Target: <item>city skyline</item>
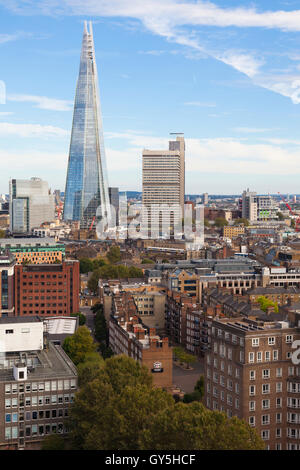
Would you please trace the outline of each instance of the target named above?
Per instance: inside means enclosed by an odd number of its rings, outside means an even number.
[[[297,176],[300,158],[298,134],[300,114],[299,105],[299,14],[295,2],[260,2],[260,10],[228,0],[223,4],[199,2],[151,1],[140,10],[137,1],[123,8],[121,3],[114,0],[108,6],[102,2],[77,2],[76,8],[63,1],[59,12],[51,2],[27,3],[18,2],[0,3],[1,13],[7,25],[0,37],[0,48],[3,66],[0,78],[6,87],[6,102],[0,105],[0,158],[11,163],[0,174],[0,192],[8,193],[8,177],[25,178],[36,176],[48,181],[50,188],[64,190],[71,130],[74,83],[77,72],[82,22],[87,18],[93,21],[96,39],[97,60],[101,65],[101,96],[103,104],[104,136],[106,143],[109,184],[124,190],[142,190],[142,152],[144,148],[166,148],[170,132],[184,132],[186,143],[186,194],[240,194],[247,186],[260,193],[298,193]],[[148,14],[151,9],[156,12],[150,18]]]

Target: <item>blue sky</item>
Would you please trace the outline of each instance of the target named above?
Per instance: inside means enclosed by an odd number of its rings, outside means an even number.
[[[121,190],[141,190],[141,158],[143,148],[167,148],[170,132],[184,132],[186,140],[186,193],[240,194],[247,187],[260,193],[300,193],[300,14],[299,1],[258,1],[216,0],[212,2],[183,0],[40,0],[0,0],[0,81],[0,192],[8,192],[8,177],[25,178],[37,175],[48,181],[52,189],[64,190],[72,119],[72,109],[78,71],[84,19],[93,21],[94,37],[99,75],[109,186],[119,186]]]

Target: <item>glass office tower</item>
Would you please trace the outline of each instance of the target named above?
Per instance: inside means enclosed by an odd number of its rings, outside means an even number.
[[[64,203],[64,213],[63,217],[65,221],[80,221],[80,228],[88,229],[97,215],[96,220],[106,216],[110,218],[110,210],[103,135],[96,62],[91,21],[89,25],[89,32],[85,21],[84,28],[80,66],[75,99],[72,129]]]

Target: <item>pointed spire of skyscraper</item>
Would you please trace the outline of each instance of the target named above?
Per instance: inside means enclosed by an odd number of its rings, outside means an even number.
[[[98,84],[97,71],[91,21],[89,25],[89,32],[85,20],[84,28],[79,73],[77,84],[74,108],[72,129],[66,185],[64,208],[64,220],[69,221],[79,220],[81,228],[89,228],[96,214],[100,216],[110,216],[110,208],[106,170],[104,142],[103,137],[102,122]]]

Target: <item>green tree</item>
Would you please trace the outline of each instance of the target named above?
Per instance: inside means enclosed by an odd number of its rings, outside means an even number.
[[[0,230],[0,239],[3,238],[7,237],[6,236],[6,231],[1,229]]]
[[[93,261],[88,258],[82,258],[79,260],[80,264],[80,273],[87,273],[93,271]]]
[[[184,395],[183,400],[184,403],[190,403],[194,401],[201,401],[201,395],[199,391],[194,391],[194,392],[187,394]]]
[[[106,263],[106,261],[102,258],[97,258],[93,260],[92,259],[93,269],[94,270],[95,270],[105,265]]]
[[[291,219],[291,227],[294,228],[295,228],[296,222],[295,224],[295,219]]]
[[[278,304],[272,301],[266,297],[264,296],[259,296],[257,299],[257,301],[260,305],[261,310],[262,310],[267,313],[267,309],[270,307],[274,307],[275,314],[279,312],[279,309]]]
[[[99,271],[98,270],[94,271],[91,277],[90,277],[88,281],[87,286],[90,292],[97,294],[98,290],[98,283],[100,276],[101,275],[97,272]]]
[[[129,267],[128,277],[131,278],[142,278],[144,275],[142,270],[136,267],[132,266]]]
[[[201,400],[204,396],[204,377],[202,374],[196,383],[195,388],[194,386],[194,391],[199,393],[201,397]]]
[[[197,362],[197,358],[195,356],[184,351],[181,356],[181,361],[186,364],[186,367],[189,368],[190,368],[190,364]]]
[[[78,364],[77,368],[79,385],[80,387],[92,381],[97,378],[99,374],[102,370],[105,364],[103,359],[97,351],[92,353],[87,353],[84,357],[84,361]]]
[[[42,442],[41,450],[48,450],[46,451],[53,450],[65,450],[65,441],[63,437],[59,435],[55,434],[53,434],[45,437]]]
[[[71,316],[74,317],[79,317],[79,326],[83,326],[86,322],[86,316],[80,312],[76,313],[72,313]]]
[[[141,263],[142,264],[153,264],[156,262],[152,260],[153,259],[148,258],[144,258]]]
[[[97,347],[93,340],[92,336],[91,336],[90,332],[86,326],[80,326],[75,333],[71,336],[66,337],[63,344],[63,348],[67,354],[74,363],[76,365],[84,361],[86,354],[91,353],[96,351]]]
[[[95,313],[98,311],[103,311],[103,304],[102,304],[99,302],[95,303],[91,308],[91,310],[94,314]]]
[[[203,404],[195,401],[189,404],[179,402],[170,407],[166,407],[163,411],[155,415],[151,421],[149,426],[143,433],[140,439],[142,449],[160,450],[164,449],[173,450],[263,450],[265,447],[264,443],[258,435],[256,431],[245,422],[235,417],[230,419],[223,413],[206,409]]]
[[[263,449],[264,443],[247,423],[236,418],[229,418],[223,413],[208,410],[200,403],[196,401],[189,404],[175,401],[169,393],[153,386],[151,375],[146,368],[127,356],[116,356],[105,361],[104,366],[100,368],[93,380],[88,380],[76,394],[74,403],[71,408],[69,421],[71,445],[73,449],[100,450],[155,450],[165,449],[172,450],[195,450],[199,449],[212,450],[234,449],[238,450]]]
[[[234,225],[244,224],[244,226],[249,226],[249,220],[245,218],[239,218],[234,221]]]
[[[218,227],[223,227],[228,225],[228,221],[224,218],[220,217],[217,217],[215,220],[215,226]]]
[[[120,249],[118,246],[112,246],[109,250],[106,256],[110,263],[115,263],[121,260],[121,256]]]
[[[280,219],[280,221],[284,220],[284,216],[283,215],[279,210],[276,215],[277,215],[279,221]]]
[[[204,218],[204,226],[206,227],[210,227],[211,226],[208,219]]]

